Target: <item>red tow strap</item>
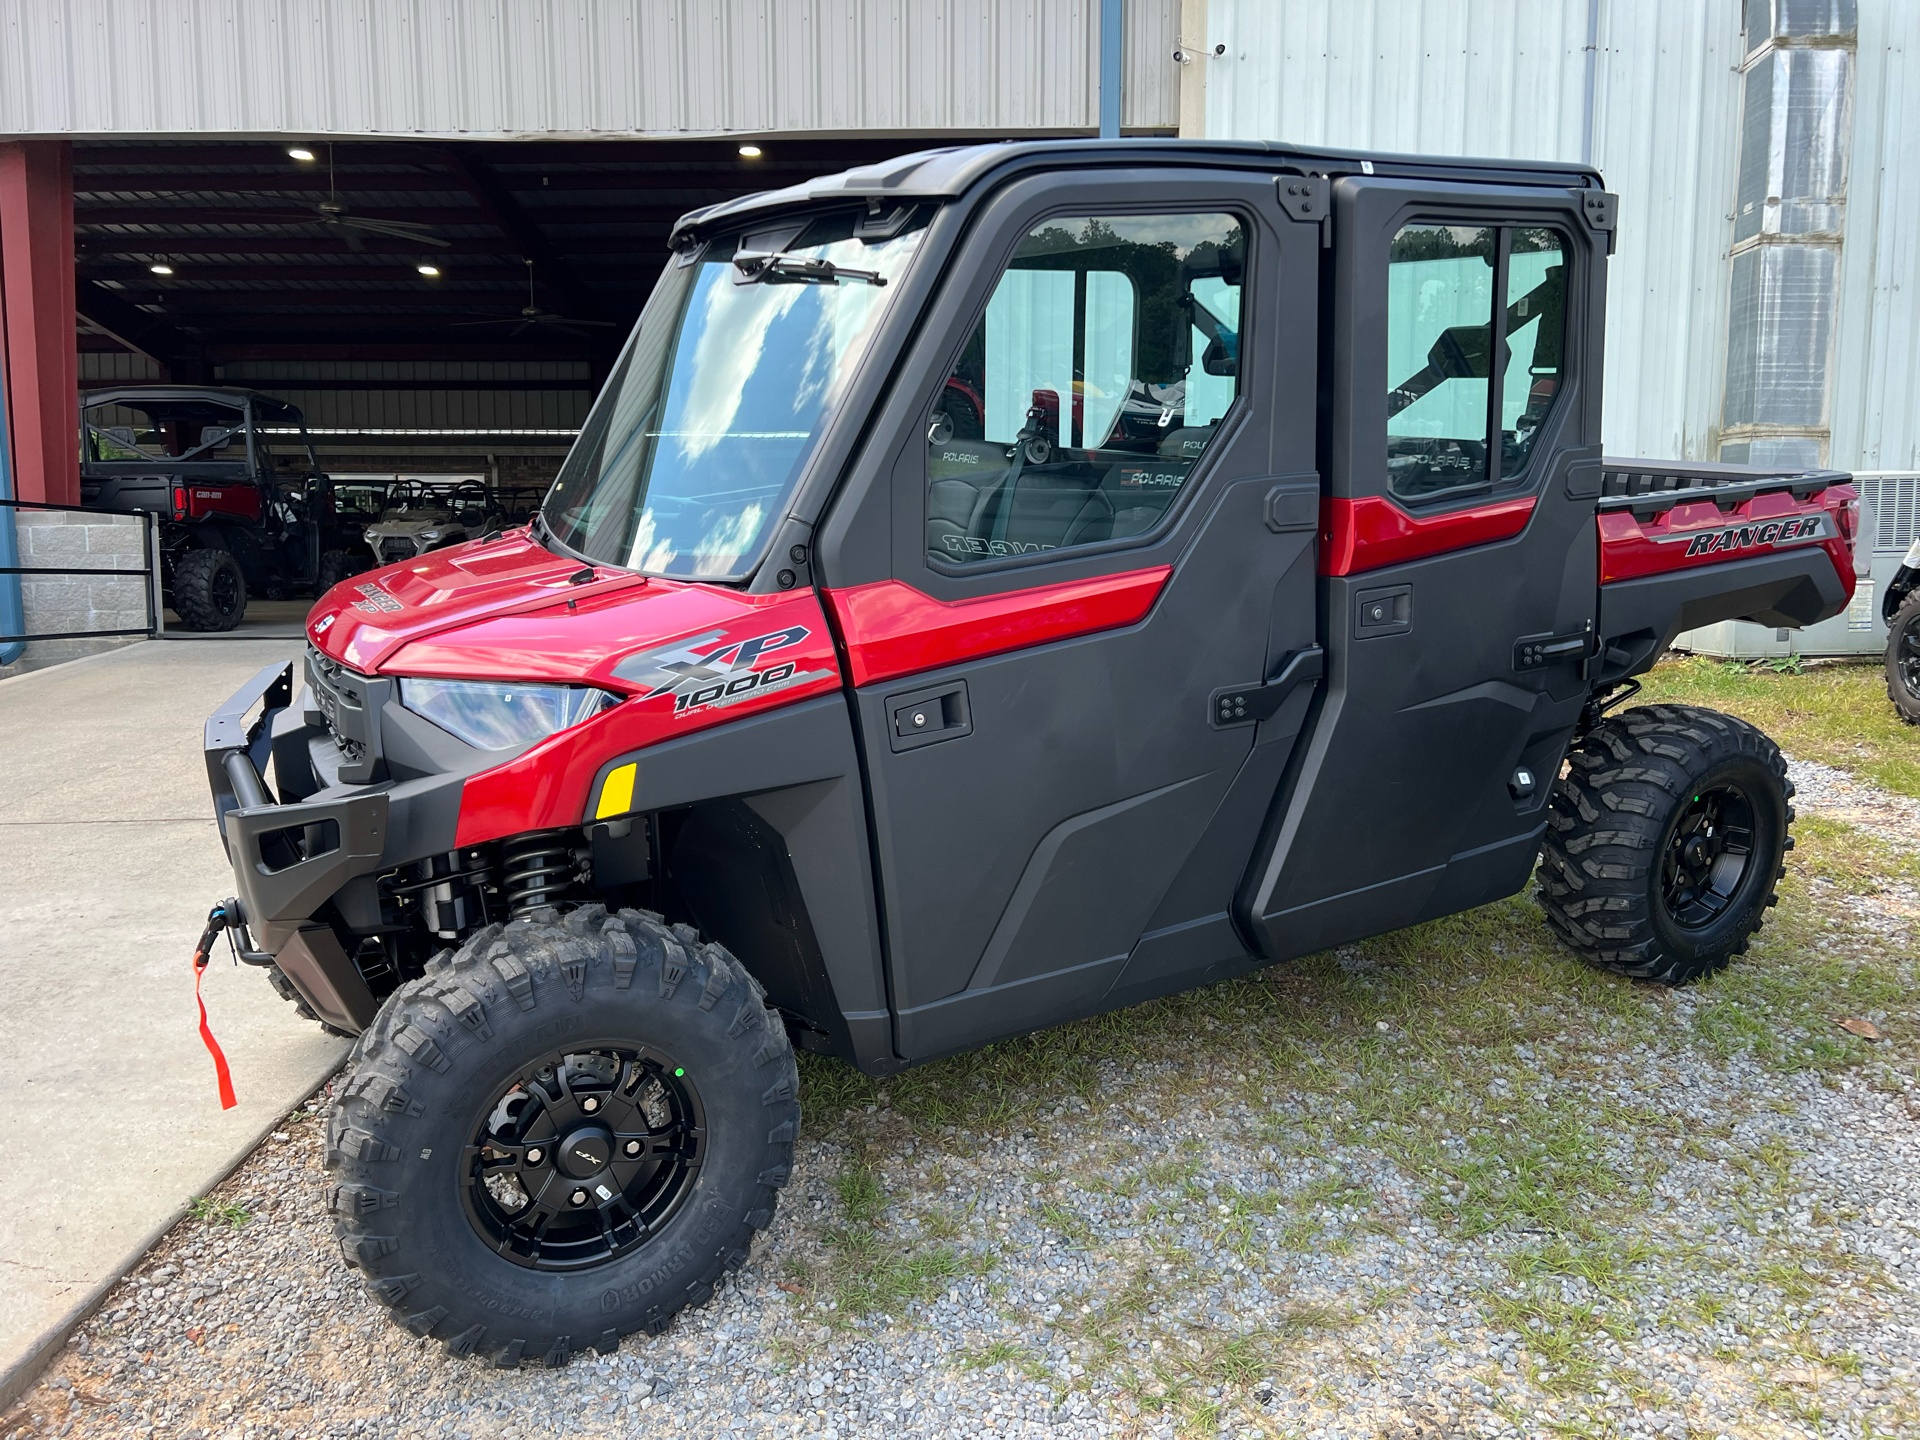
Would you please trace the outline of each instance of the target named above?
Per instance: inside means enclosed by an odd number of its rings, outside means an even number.
[[[199,1034],[213,1061],[222,1109],[228,1111],[237,1105],[229,1064],[211,1029],[201,987],[215,936],[230,923],[225,906],[216,906],[209,916],[209,921],[192,958],[195,980],[195,997],[199,1012]]]

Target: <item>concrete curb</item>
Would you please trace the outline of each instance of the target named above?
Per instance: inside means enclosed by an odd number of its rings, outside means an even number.
[[[70,673],[73,667],[94,664],[116,656],[126,655],[153,641],[136,639],[89,655],[75,657],[44,666],[7,675],[0,675],[0,686],[14,685],[46,675],[61,673]]]
[[[281,1113],[271,1118],[250,1137],[231,1161],[214,1176],[200,1193],[187,1199],[149,1233],[102,1279],[59,1319],[31,1342],[24,1355],[0,1371],[0,1411],[4,1411],[25,1393],[80,1326],[93,1314],[108,1294],[168,1233],[187,1217],[193,1204],[231,1177],[290,1114],[325,1089],[340,1072],[335,1070]]]

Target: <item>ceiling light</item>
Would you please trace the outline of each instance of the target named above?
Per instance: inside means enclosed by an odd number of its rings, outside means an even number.
[[[742,158],[755,159],[760,158],[763,152],[760,146],[752,144],[743,144],[738,147],[738,153]]]
[[[418,273],[424,277],[437,278],[442,274],[438,266],[426,263],[421,263],[416,268]]]
[[[164,262],[158,262],[149,266],[151,273],[162,276],[170,276],[174,273],[173,266]]]
[[[298,162],[309,163],[316,159],[314,152],[304,147],[290,147],[287,152],[288,156]]]

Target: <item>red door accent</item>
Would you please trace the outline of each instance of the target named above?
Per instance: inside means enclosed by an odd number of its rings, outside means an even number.
[[[1146,616],[1172,572],[1170,565],[952,602],[938,600],[901,581],[891,579],[825,593],[846,646],[854,685],[862,686],[960,662],[1133,624]]]
[[[1322,500],[1321,574],[1342,576],[1515,537],[1525,528],[1536,502],[1535,496],[1522,496],[1425,517],[1415,517],[1383,496]]]

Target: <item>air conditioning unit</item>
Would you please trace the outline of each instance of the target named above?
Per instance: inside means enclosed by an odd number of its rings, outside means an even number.
[[[1920,474],[1909,472],[1857,472],[1854,478],[1862,497],[1862,523],[1872,539],[1870,571],[1860,577],[1853,601],[1841,615],[1805,629],[1777,629],[1743,621],[1726,621],[1679,634],[1673,648],[1728,659],[1763,659],[1798,655],[1810,658],[1882,655],[1887,644],[1887,629],[1881,617],[1881,602],[1910,545],[1920,536]]]

